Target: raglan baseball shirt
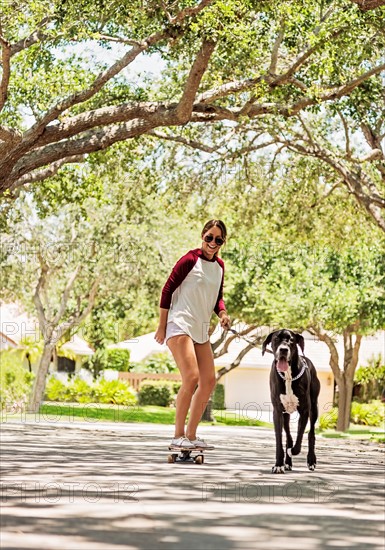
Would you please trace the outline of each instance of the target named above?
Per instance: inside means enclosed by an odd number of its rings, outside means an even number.
[[[223,260],[214,256],[213,260],[208,260],[204,255],[200,248],[188,251],[175,265],[162,291],[160,308],[169,309],[168,322],[172,321],[191,337],[196,343],[205,343],[208,339],[208,329],[213,310],[218,316],[220,311],[226,309],[223,298],[224,264]]]

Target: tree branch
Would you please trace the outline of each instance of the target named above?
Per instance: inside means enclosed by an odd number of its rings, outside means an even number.
[[[329,197],[336,189],[341,187],[344,183],[343,181],[339,181],[331,187],[328,192],[318,199],[313,203],[310,206],[310,208],[314,208],[318,205],[323,201]]]
[[[223,367],[217,371],[216,376],[216,380],[217,382],[226,374],[237,367],[238,367],[244,357],[250,350],[254,348],[254,345],[250,344],[248,344],[238,355],[234,361],[229,365],[227,367]]]
[[[216,146],[212,147],[196,141],[197,140],[192,140],[185,138],[181,136],[169,135],[155,130],[151,130],[146,134],[157,138],[182,144],[189,147],[200,150],[207,153],[213,153],[217,151],[220,146]]]
[[[351,159],[352,155],[352,153],[350,145],[349,131],[348,127],[347,122],[340,109],[337,109],[337,112],[340,118],[343,125],[345,137],[345,145],[346,157],[347,159]]]
[[[153,33],[144,40],[133,46],[131,50],[107,69],[98,75],[89,88],[78,93],[74,94],[59,102],[44,115],[25,135],[25,141],[29,143],[38,137],[47,125],[58,117],[62,113],[77,104],[85,102],[95,95],[110,80],[136,59],[139,54],[142,53],[155,44],[168,37],[167,31],[164,30]],[[192,8],[186,8],[182,10],[172,19],[171,23],[175,25],[181,22],[186,18],[197,14],[214,1],[212,0],[202,0],[198,5]]]
[[[254,78],[241,81],[235,81],[227,83],[202,93],[197,99],[198,102],[206,103],[210,103],[222,97],[227,96],[233,93],[237,93],[242,92],[254,87],[259,83],[263,82],[267,83],[270,88],[289,82],[296,70],[300,68],[314,52],[327,41],[335,38],[346,29],[342,28],[337,30],[321,40],[316,44],[298,56],[291,65],[287,68],[285,72],[279,75],[268,74]]]
[[[17,187],[19,179],[26,174],[37,169],[65,158],[82,156],[82,155],[102,150],[117,142],[141,135],[154,127],[153,123],[140,120],[135,120],[128,123],[101,128],[100,130],[87,132],[77,139],[69,140],[48,145],[25,155],[15,166],[8,178],[8,183],[12,181],[12,186]]]
[[[15,43],[11,45],[11,57],[23,50],[28,48],[34,44],[45,39],[46,36],[42,30],[39,30],[50,22],[54,20],[54,16],[48,16],[43,18],[37,26],[36,30],[31,33],[28,37],[22,39]]]
[[[269,71],[270,74],[276,74],[278,58],[279,50],[281,44],[284,36],[285,25],[284,20],[281,24],[281,28],[278,34],[274,43],[272,51],[270,64]]]
[[[53,107],[38,121],[26,132],[23,141],[24,148],[34,142],[42,133],[47,125],[57,119],[60,114],[72,107],[88,100],[101,90],[104,85],[122,71],[126,67],[135,60],[138,55],[150,47],[150,46],[166,37],[165,33],[158,32],[149,37],[138,46],[134,46],[120,59],[107,69],[101,73],[87,89],[69,96],[58,103]]]
[[[6,142],[8,142],[7,145],[19,142],[22,138],[22,135],[20,131],[10,128],[4,125],[0,126],[0,140]],[[1,151],[1,147],[5,144],[0,144],[0,149]]]
[[[196,94],[202,79],[203,75],[207,68],[211,56],[215,48],[215,43],[212,41],[204,41],[191,68],[189,75],[185,83],[182,96],[176,110],[177,118],[182,123],[187,123],[190,119]]]
[[[0,41],[2,52],[2,77],[0,85],[0,113],[3,108],[7,99],[8,89],[10,77],[10,66],[11,50],[11,46],[9,42],[2,38],[2,29],[0,23]]]
[[[176,25],[181,22],[186,18],[196,15],[209,6],[213,4],[214,0],[201,0],[197,6],[183,9],[175,16],[170,19],[169,21],[171,25]]]
[[[312,146],[308,147],[304,144],[297,141],[290,141],[276,136],[277,141],[284,144],[289,148],[302,154],[316,157],[330,165],[334,170],[342,176],[342,180],[351,193],[353,194],[359,204],[364,207],[372,218],[381,229],[385,232],[385,218],[383,217],[381,209],[385,208],[385,199],[379,193],[374,183],[370,180],[369,176],[361,170],[360,176],[355,173],[331,152],[326,149],[317,142],[317,147]],[[365,191],[364,186],[368,189],[370,194]]]
[[[59,323],[60,320],[63,316],[66,309],[67,304],[70,293],[72,289],[81,267],[79,263],[69,278],[67,284],[62,295],[61,302],[57,313],[52,321],[55,326]]]
[[[102,277],[98,276],[93,283],[89,293],[86,299],[88,302],[87,307],[78,315],[73,316],[71,320],[61,323],[57,329],[60,334],[64,334],[68,330],[72,328],[73,326],[78,325],[88,316],[92,309],[94,305],[101,278]]]
[[[363,11],[367,11],[375,9],[384,5],[385,5],[385,0],[350,0],[353,2],[358,5],[361,10]]]
[[[44,289],[47,281],[47,277],[49,269],[47,264],[39,250],[38,256],[41,268],[40,275],[35,290],[33,297],[33,301],[35,305],[38,317],[40,328],[43,334],[45,342],[49,342],[51,333],[47,334],[46,331],[47,326],[48,326],[44,308],[41,299],[40,292],[44,292]]]
[[[71,157],[66,157],[60,160],[55,162],[43,169],[34,171],[26,174],[17,180],[10,188],[11,191],[28,183],[33,183],[37,182],[42,181],[57,174],[60,168],[64,165],[72,163],[79,163],[85,161],[85,156],[80,155],[76,155]]]
[[[317,325],[317,326],[308,327],[308,331],[314,335],[315,335],[322,341],[326,343],[329,349],[330,353],[330,357],[329,364],[331,368],[337,383],[341,383],[342,378],[342,374],[339,365],[339,355],[335,344],[332,338],[328,334],[322,327]]]

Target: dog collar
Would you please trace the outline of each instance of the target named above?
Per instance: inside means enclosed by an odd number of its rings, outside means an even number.
[[[292,378],[292,381],[294,381],[298,379],[302,376],[304,372],[307,367],[307,362],[300,357],[299,358],[299,359],[302,363],[302,367],[300,372],[299,373],[296,377]],[[280,376],[281,378],[285,380],[286,378],[284,374],[276,368],[277,372]]]

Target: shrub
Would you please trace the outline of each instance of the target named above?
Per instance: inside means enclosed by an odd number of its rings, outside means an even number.
[[[225,408],[225,400],[224,385],[222,384],[217,384],[215,387],[212,400],[212,408],[215,410],[224,410]]]
[[[99,403],[109,403],[125,405],[132,405],[136,404],[136,394],[133,388],[127,384],[124,380],[114,380],[108,381],[103,379],[93,385],[92,392],[92,396],[97,397]]]
[[[382,360],[380,355],[377,359],[373,359],[370,361],[368,366],[358,368],[355,373],[354,380],[357,385],[358,383],[358,388],[360,400],[364,402],[368,402],[371,400],[375,400],[380,398],[383,390],[385,389],[385,365],[381,364]]]
[[[84,380],[77,378],[72,379],[70,383],[65,384],[52,376],[48,381],[46,388],[46,396],[48,400],[57,401],[66,401],[82,403],[90,403],[94,402],[103,403],[109,403],[125,405],[131,405],[136,404],[136,394],[133,388],[127,384],[124,380],[118,380],[108,381],[103,379],[90,385]]]
[[[319,429],[322,430],[335,429],[337,424],[338,413],[338,409],[334,406],[331,410],[321,415],[319,419]]]
[[[0,404],[2,409],[14,406],[15,404],[28,402],[27,401],[32,388],[33,380],[35,376],[33,373],[29,373],[23,366],[20,357],[13,351],[4,351],[0,353]]]
[[[385,419],[385,405],[378,400],[367,403],[363,403],[353,402],[351,412],[351,420],[356,424],[361,424],[369,426],[383,426]]]
[[[121,349],[117,348],[109,349],[98,349],[93,356],[84,363],[84,367],[90,370],[95,377],[102,371],[107,369],[111,369],[123,372],[127,372],[131,370],[132,366],[130,363],[130,351],[126,349]]]
[[[48,379],[45,390],[45,394],[47,399],[53,401],[68,401],[68,386],[61,381],[52,376]]]
[[[174,397],[174,393],[173,384],[168,381],[164,380],[157,380],[153,381],[145,380],[140,384],[138,395],[138,401],[140,405],[155,405],[162,406],[166,407],[170,405]]]
[[[104,351],[105,359],[104,357],[105,364],[104,369],[111,369],[116,370],[122,372],[128,372],[130,369],[130,351],[126,349],[120,349],[105,349]]]
[[[363,424],[369,426],[383,426],[385,419],[385,405],[378,400],[367,403],[361,403],[353,401],[351,411],[351,421],[355,424]],[[319,426],[320,430],[335,429],[337,423],[338,409],[334,408],[322,415],[319,420]]]
[[[87,403],[92,402],[92,387],[85,381],[81,379],[77,378],[72,378],[67,388],[67,401],[71,401],[71,402],[75,401],[81,403]]]

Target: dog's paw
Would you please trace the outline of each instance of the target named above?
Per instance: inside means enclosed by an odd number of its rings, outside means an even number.
[[[290,464],[285,464],[284,467],[285,471],[292,471],[292,465]]]
[[[273,466],[272,469],[272,473],[277,474],[282,474],[286,471],[285,470],[284,466]]]
[[[296,443],[296,444],[291,450],[292,456],[296,456],[296,455],[300,454],[301,450],[301,444]]]
[[[316,468],[316,463],[312,463],[314,464],[308,464],[308,468],[310,471],[314,471]]]

